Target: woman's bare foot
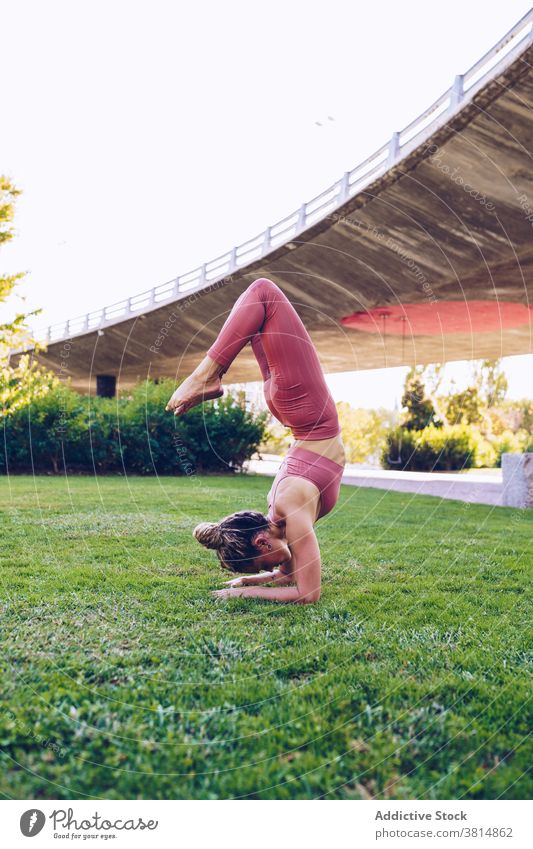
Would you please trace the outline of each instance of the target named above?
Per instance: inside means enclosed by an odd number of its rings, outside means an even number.
[[[221,381],[221,366],[207,357],[200,365],[175,391],[166,405],[166,411],[172,411],[177,416],[185,413],[195,406],[207,400],[211,400],[223,396],[223,391]]]

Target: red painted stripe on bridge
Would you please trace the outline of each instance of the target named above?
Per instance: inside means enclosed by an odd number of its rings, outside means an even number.
[[[355,312],[340,319],[342,325],[363,331],[394,335],[432,336],[459,333],[493,332],[502,329],[509,329],[525,325],[533,321],[533,307],[510,301],[471,300],[467,301],[437,301],[432,302],[390,305]]]

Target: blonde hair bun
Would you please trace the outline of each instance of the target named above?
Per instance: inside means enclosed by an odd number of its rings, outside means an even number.
[[[193,535],[196,540],[201,544],[210,549],[217,549],[222,545],[223,539],[219,523],[204,522],[199,524],[194,528]]]

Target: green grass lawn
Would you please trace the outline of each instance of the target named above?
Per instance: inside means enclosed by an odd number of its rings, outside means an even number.
[[[528,739],[528,581],[531,577],[533,515],[529,512],[344,486],[337,509],[317,525],[323,556],[323,595],[318,606],[287,606],[242,599],[216,603],[208,593],[224,579],[212,555],[191,539],[192,526],[245,507],[264,509],[269,478],[243,477],[144,478],[2,478],[2,629],[3,697],[0,709],[1,792],[4,798],[275,798],[386,799],[523,798],[532,793],[525,774],[532,760]]]

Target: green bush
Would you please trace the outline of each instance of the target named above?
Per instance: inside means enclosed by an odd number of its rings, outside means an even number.
[[[2,466],[15,470],[43,469],[56,473],[69,464],[83,446],[85,426],[84,398],[60,383],[42,396],[9,414],[4,420],[5,453]]]
[[[0,472],[22,472],[53,473],[66,472],[161,474],[178,474],[189,475],[197,473],[235,471],[257,450],[265,429],[265,416],[249,413],[238,400],[229,395],[219,401],[202,404],[181,418],[165,411],[165,406],[176,384],[172,380],[157,383],[146,381],[136,387],[129,396],[113,399],[83,396],[63,384],[53,387],[48,393],[4,418],[4,450],[0,458]]]
[[[381,458],[381,463],[384,468],[408,471],[452,471],[470,468],[475,465],[476,459],[477,440],[469,427],[462,425],[438,427],[432,425],[419,431],[409,430],[405,428],[396,428],[388,432]]]
[[[475,459],[475,464],[476,468],[494,468],[496,464],[496,451],[491,441],[474,427],[471,434],[476,442]]]
[[[524,439],[518,435],[508,430],[500,435],[491,439],[491,441],[495,454],[495,459],[494,466],[500,468],[502,463],[502,457],[503,453],[521,453],[527,450],[527,446]]]

